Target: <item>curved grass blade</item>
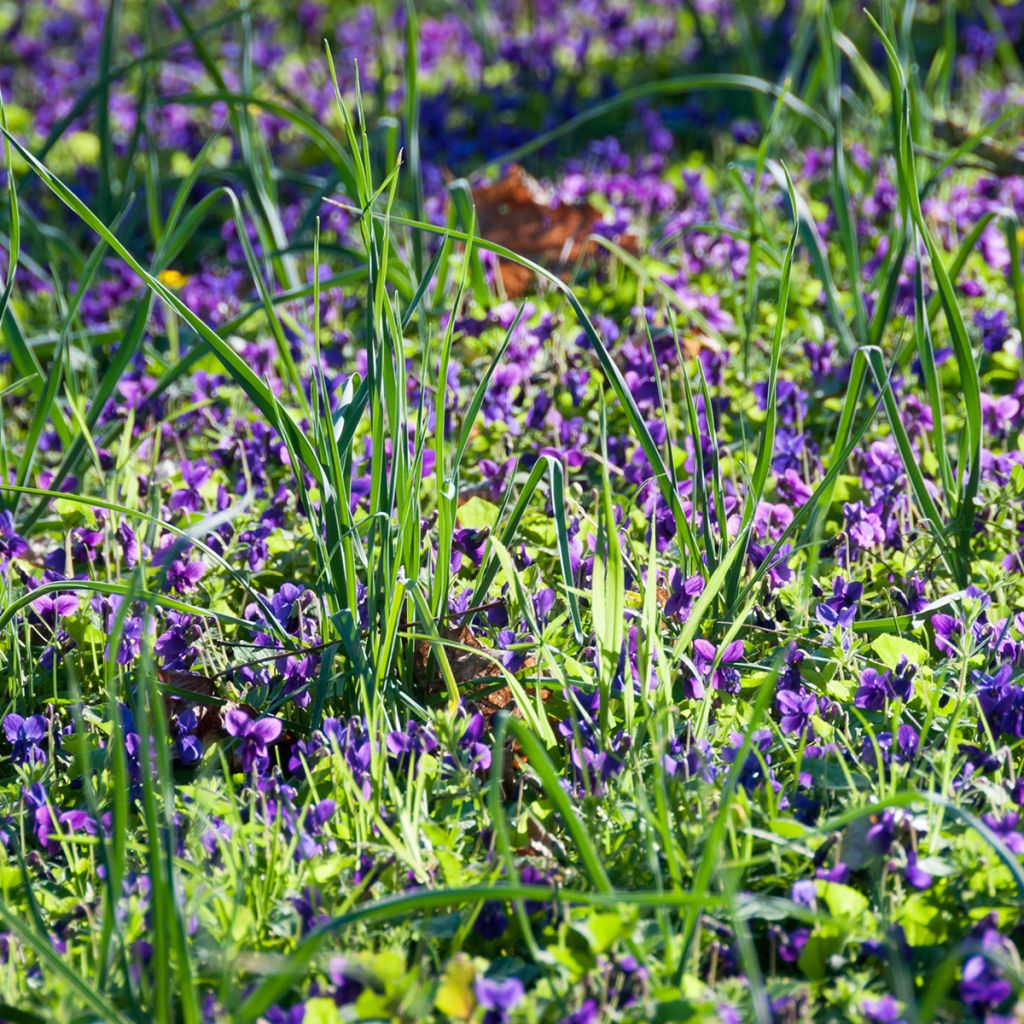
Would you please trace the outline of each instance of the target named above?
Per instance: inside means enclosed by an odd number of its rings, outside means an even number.
[[[610,99],[594,105],[526,143],[489,160],[473,169],[472,174],[520,160],[591,121],[598,120],[623,107],[660,96],[672,96],[698,91],[741,91],[776,97],[782,95],[784,90],[773,83],[750,75],[722,73],[711,73],[663,79],[627,89]],[[826,135],[831,135],[831,126],[828,120],[788,92],[783,102],[789,110],[814,125]]]
[[[132,1024],[131,1019],[119,1010],[97,991],[92,983],[75,972],[65,958],[56,952],[48,936],[41,935],[18,915],[14,914],[4,901],[0,898],[0,919],[18,939],[33,950],[51,975],[62,980],[69,992],[74,993],[81,1003],[99,1015],[100,1019],[111,1024]]]
[[[939,467],[939,472],[945,495],[947,509],[955,509],[957,501],[954,480],[947,449],[943,417],[943,398],[942,389],[935,362],[931,333],[924,298],[923,270],[919,260],[915,267],[915,335],[918,357],[932,412],[932,445]]]
[[[0,630],[7,626],[17,615],[39,597],[51,593],[61,593],[79,591],[116,595],[124,598],[133,597],[141,601],[151,602],[164,607],[202,617],[215,618],[222,622],[248,629],[261,629],[263,625],[222,612],[202,608],[159,593],[134,590],[129,585],[100,581],[69,579],[42,584],[11,602],[0,613]]]
[[[577,638],[582,641],[583,631],[572,570],[565,509],[564,490],[564,471],[561,463],[548,454],[539,456],[501,532],[499,540],[506,547],[511,545],[531,499],[546,469],[549,476],[550,496],[555,522],[560,561],[567,602]],[[485,555],[482,570],[475,585],[471,605],[479,605],[499,570],[500,564],[496,555]]]
[[[632,891],[588,892],[569,889],[520,884],[492,883],[494,884],[434,890],[420,890],[399,894],[368,903],[330,919],[311,932],[277,970],[271,970],[237,1010],[237,1024],[251,1024],[304,974],[328,937],[358,925],[400,921],[426,912],[492,901],[512,902],[518,900],[553,901],[561,904],[611,908],[630,906],[654,910],[663,907],[688,907],[698,903],[705,908],[722,906],[725,901],[721,896],[709,892],[700,902],[690,893],[666,891]],[[789,908],[789,902],[778,901]]]
[[[240,355],[155,276],[144,268],[101,220],[56,175],[40,162],[5,129],[0,129],[43,182],[72,212],[104,239],[121,260],[144,282],[151,292],[173,309],[210,347],[259,411],[271,422],[276,418],[276,411],[273,393],[256,375]],[[308,439],[289,415],[283,422],[290,439],[305,466],[318,481],[322,479],[322,468]],[[241,221],[241,209],[233,192],[225,189],[237,216]]]
[[[699,899],[708,894],[711,882],[720,859],[731,802],[735,795],[741,774],[751,753],[754,734],[759,727],[775,690],[775,683],[779,667],[777,663],[773,670],[767,674],[758,691],[748,720],[743,731],[743,743],[732,764],[721,793],[714,819],[704,838],[701,855],[694,877],[692,893]],[[681,936],[682,952],[677,967],[677,982],[685,972],[689,951],[700,917],[699,902],[690,907],[685,917]]]
[[[3,327],[8,355],[19,376],[28,381],[39,402],[43,402],[46,389],[45,376],[34,351],[28,346],[13,311],[9,306],[14,287],[21,250],[20,213],[12,154],[11,142],[7,136],[7,122],[6,107],[0,94],[0,128],[5,133],[4,148],[7,177],[9,227],[6,278],[0,298],[0,323]],[[54,406],[54,426],[63,444],[70,443],[71,433],[68,423],[59,409]]]
[[[900,170],[899,179],[901,198],[927,251],[956,357],[965,412],[965,433],[962,457],[958,466],[959,497],[955,515],[955,526],[958,537],[956,574],[959,585],[964,586],[970,575],[971,559],[970,549],[974,520],[974,502],[980,483],[980,466],[983,438],[980,378],[977,364],[956,295],[940,251],[928,228],[922,209],[916,174],[911,125],[910,100],[905,76],[895,51],[885,32],[868,12],[868,17],[882,41],[889,62],[894,104],[900,113],[895,122],[897,163]]]
[[[769,160],[765,165],[791,203],[791,216],[798,222],[800,235],[808,249],[815,272],[822,285],[830,317],[846,352],[850,355],[857,349],[858,343],[849,326],[840,304],[826,251],[809,208],[799,193],[787,186],[788,174],[777,161]]]
[[[740,533],[735,542],[740,551],[732,561],[732,567],[726,585],[726,603],[731,609],[736,595],[750,534],[750,529],[757,507],[763,496],[773,461],[778,417],[777,396],[778,377],[789,298],[793,262],[800,225],[795,222],[783,261],[770,359],[765,422],[754,470],[747,492]],[[787,169],[783,166],[787,191],[792,209],[796,211],[797,203],[795,189]]]

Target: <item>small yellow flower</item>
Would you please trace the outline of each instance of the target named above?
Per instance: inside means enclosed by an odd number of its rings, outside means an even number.
[[[166,269],[160,272],[159,277],[160,282],[171,288],[178,289],[182,287],[188,279],[178,271],[171,269]]]

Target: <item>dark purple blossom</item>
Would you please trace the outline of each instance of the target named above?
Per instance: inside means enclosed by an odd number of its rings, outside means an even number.
[[[477,1002],[485,1011],[482,1024],[504,1024],[508,1019],[508,1014],[524,997],[524,986],[518,978],[510,977],[503,979],[490,979],[486,977],[476,978],[474,985]]]
[[[194,592],[206,571],[206,564],[200,559],[191,560],[184,558],[177,558],[170,565],[167,572],[167,584],[169,588],[179,593],[186,594]]]
[[[811,726],[811,716],[817,713],[818,707],[817,698],[812,694],[800,691],[786,690],[780,690],[776,696],[776,703],[780,716],[780,727],[784,733],[802,736],[810,732]]]
[[[242,764],[245,772],[255,771],[259,773],[265,771],[269,764],[268,746],[280,736],[282,729],[280,720],[272,718],[253,718],[245,711],[239,708],[231,708],[223,714],[225,728],[228,734],[239,739]]]
[[[12,746],[11,758],[17,763],[37,764],[46,763],[46,754],[44,744],[48,733],[47,720],[41,715],[33,715],[25,718],[12,712],[3,718],[3,731],[7,740]]]

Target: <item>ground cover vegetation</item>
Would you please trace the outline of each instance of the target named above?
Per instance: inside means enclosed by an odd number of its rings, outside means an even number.
[[[0,5],[3,166],[0,303],[0,1021],[313,1024],[353,1020],[590,1023],[601,1021],[1017,1021],[1024,925],[1024,380],[1021,376],[1024,4],[989,1],[517,0],[357,4],[324,0],[34,0]]]

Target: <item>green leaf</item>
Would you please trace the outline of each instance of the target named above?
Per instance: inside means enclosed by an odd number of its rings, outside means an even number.
[[[597,642],[598,664],[598,681],[601,688],[601,719],[602,735],[607,736],[611,688],[622,650],[624,627],[624,571],[622,553],[612,505],[610,481],[605,467],[601,509],[598,519],[598,531],[592,578],[592,619]],[[606,467],[607,459],[601,464]]]
[[[463,527],[471,529],[491,529],[495,526],[499,513],[499,507],[477,495],[470,498],[458,508],[458,519]]]
[[[871,648],[886,667],[891,670],[895,668],[901,656],[906,657],[907,661],[914,665],[919,666],[927,664],[928,652],[925,648],[918,644],[905,638],[892,634],[887,633],[879,636],[870,644]]]
[[[818,880],[817,887],[819,898],[823,899],[832,916],[840,920],[855,921],[863,916],[868,909],[869,903],[866,897],[854,888],[840,883]]]
[[[591,949],[595,954],[601,954],[610,949],[615,943],[629,935],[632,930],[632,921],[623,915],[616,913],[591,913],[579,930],[586,935]]]
[[[823,980],[828,971],[828,960],[842,949],[844,939],[839,929],[833,925],[823,925],[815,928],[804,947],[797,964],[805,975],[813,981]]]
[[[308,1000],[305,1004],[305,1012],[303,1018],[303,1024],[340,1024],[342,1019],[339,1011],[333,999],[321,997]]]

